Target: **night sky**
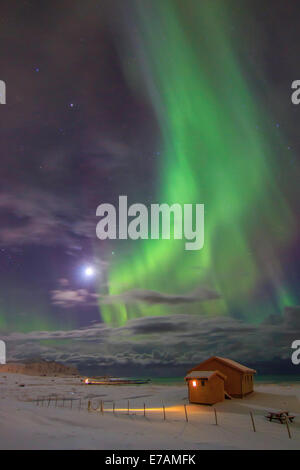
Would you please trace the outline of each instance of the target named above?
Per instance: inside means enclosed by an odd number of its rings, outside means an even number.
[[[300,251],[299,247],[300,165],[300,107],[291,103],[291,83],[300,78],[299,60],[300,56],[299,5],[291,0],[270,1],[138,0],[0,1],[0,79],[6,81],[7,105],[0,105],[0,339],[6,339],[8,360],[26,361],[35,358],[71,363],[83,370],[134,375],[178,375],[211,355],[223,355],[255,367],[263,373],[298,373],[291,363],[291,342],[300,337]],[[205,245],[201,251],[184,251],[184,240],[99,240],[96,236],[96,207],[103,202],[118,205],[119,195],[127,195],[129,203],[205,204]]]

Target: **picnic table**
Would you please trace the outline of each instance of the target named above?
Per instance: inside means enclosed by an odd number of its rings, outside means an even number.
[[[290,415],[288,411],[281,411],[277,412],[269,412],[269,413],[266,417],[270,422],[273,420],[281,421],[279,422],[282,424],[286,423],[286,420],[289,420],[289,422],[293,422],[295,416]]]

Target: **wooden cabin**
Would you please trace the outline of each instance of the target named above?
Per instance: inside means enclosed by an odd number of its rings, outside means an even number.
[[[225,375],[218,371],[193,371],[188,373],[185,379],[187,382],[189,399],[190,403],[206,404],[211,405],[224,400],[225,393],[224,388],[224,384],[226,377]]]
[[[253,392],[254,381],[253,378],[256,371],[248,367],[230,359],[216,356],[213,356],[188,371],[188,376],[190,372],[201,371],[218,371],[226,376],[225,383],[225,391],[231,396],[241,398]]]

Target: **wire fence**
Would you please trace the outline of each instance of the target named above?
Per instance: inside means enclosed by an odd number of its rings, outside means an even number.
[[[189,423],[191,417],[195,417],[195,413],[191,413],[188,405],[186,404],[168,407],[163,403],[159,406],[148,406],[145,402],[139,407],[132,407],[129,399],[124,406],[117,405],[115,401],[100,400],[95,398],[91,399],[71,397],[44,396],[29,400],[38,407],[57,408],[67,408],[78,412],[83,411],[90,413],[111,414],[115,416],[128,415],[140,416],[146,418],[155,416],[164,421],[169,421],[175,418]],[[220,427],[221,422],[220,418],[220,414],[215,407],[211,407],[208,413],[210,423]],[[249,411],[249,419],[248,423],[251,430],[256,433],[258,431],[256,419],[258,418],[253,411]],[[291,422],[288,415],[282,422],[289,438],[292,439]]]

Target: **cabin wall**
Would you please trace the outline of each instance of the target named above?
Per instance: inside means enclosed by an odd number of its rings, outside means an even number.
[[[197,366],[192,370],[218,370],[226,376],[225,385],[225,389],[231,396],[240,397],[252,392],[253,392],[254,377],[253,374],[245,374],[241,372],[222,363],[215,359],[210,360],[205,362],[205,364]]]
[[[197,366],[192,370],[218,370],[226,376],[225,385],[225,389],[230,395],[234,396],[234,395],[238,396],[242,394],[242,388],[241,373],[236,370],[231,368],[226,365],[221,363],[214,359],[205,362],[205,364]]]
[[[214,376],[210,380],[192,379],[188,379],[189,399],[190,403],[208,404],[212,405],[213,404],[224,400],[224,380],[217,376]],[[193,380],[196,380],[198,386],[194,387],[192,384]],[[204,385],[201,385],[203,381]]]
[[[252,392],[253,392],[253,385],[254,379],[253,374],[244,374],[242,378],[242,390],[243,395],[246,395]]]

